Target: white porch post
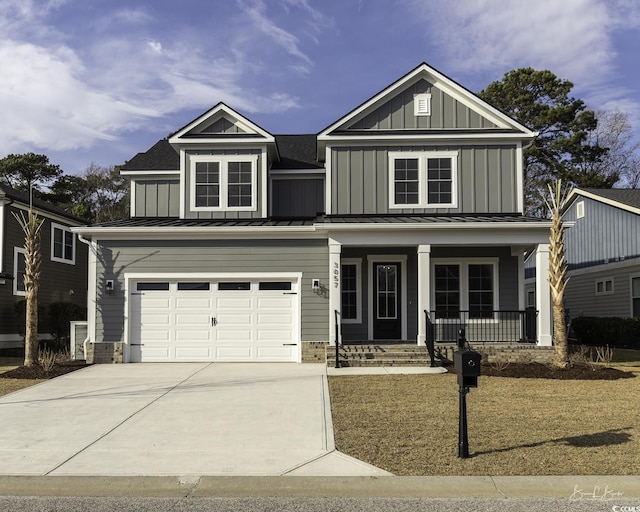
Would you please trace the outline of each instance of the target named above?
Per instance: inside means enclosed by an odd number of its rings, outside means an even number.
[[[547,346],[552,346],[551,296],[548,276],[549,270],[549,244],[541,244],[537,246],[536,255],[536,309],[538,310],[537,325],[537,331],[538,345]]]
[[[418,303],[418,324],[417,345],[426,345],[426,320],[424,310],[430,311],[430,257],[431,245],[419,245],[417,250],[418,254],[418,295],[417,299]]]
[[[329,239],[329,303],[329,342],[335,345],[335,336],[336,322],[335,311],[341,311],[341,244],[332,239]],[[340,337],[339,342],[341,343],[341,337],[342,335],[340,331]]]

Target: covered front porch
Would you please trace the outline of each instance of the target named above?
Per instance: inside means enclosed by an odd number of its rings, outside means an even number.
[[[329,240],[331,286],[329,295],[331,332],[329,341],[341,345],[382,345],[399,342],[423,346],[429,341],[443,346],[456,344],[461,328],[467,340],[475,344],[524,344],[549,347],[552,343],[549,285],[544,272],[536,279],[536,304],[526,304],[524,281],[524,258],[534,251],[540,269],[548,266],[548,245],[528,243],[509,244],[485,240],[484,244],[473,243],[477,233],[467,239],[469,243],[452,243],[433,235],[434,243],[412,243],[390,232],[365,244],[362,235],[342,236],[341,232]]]

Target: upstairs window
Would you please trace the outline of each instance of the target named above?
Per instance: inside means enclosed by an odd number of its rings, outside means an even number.
[[[457,204],[457,152],[436,151],[432,152],[389,152],[389,176],[390,208],[455,208]]]
[[[14,247],[14,259],[13,274],[14,278],[13,283],[13,294],[19,296],[26,296],[26,289],[24,279],[26,269],[25,250],[24,248]]]
[[[51,260],[53,261],[70,264],[75,264],[75,236],[67,226],[51,223]]]
[[[253,155],[224,156],[210,155],[191,156],[191,207],[195,210],[220,211],[225,210],[229,211],[256,210],[256,194],[257,156]]]

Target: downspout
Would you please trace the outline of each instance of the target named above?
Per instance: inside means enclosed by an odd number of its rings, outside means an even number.
[[[90,315],[90,310],[91,298],[89,293],[90,289],[95,291],[95,279],[92,287],[88,282],[87,291],[87,332],[86,337],[83,342],[83,353],[86,362],[87,354],[87,345],[91,340],[91,335],[94,331],[95,327],[95,312]],[[93,249],[91,240],[88,240],[78,233],[78,240],[87,245],[88,247],[89,254],[91,254]],[[92,274],[91,270],[92,266],[89,264],[88,280]],[[94,308],[96,305],[94,300],[94,302]]]

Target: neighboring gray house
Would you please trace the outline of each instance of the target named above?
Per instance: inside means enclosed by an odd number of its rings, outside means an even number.
[[[315,135],[273,135],[222,102],[123,166],[122,172],[131,182],[131,219],[73,229],[90,244],[88,338],[90,350],[112,353],[126,361],[302,361],[311,349],[335,340],[336,322],[340,322],[342,341],[407,341],[423,345],[430,335],[447,342],[454,327],[465,325],[469,340],[514,342],[525,338],[520,315],[525,308],[524,255],[537,250],[538,262],[548,261],[548,221],[523,216],[523,149],[536,135],[428,65],[422,64]],[[538,304],[537,342],[551,345],[551,325],[548,300]],[[546,278],[537,282],[542,297],[549,296]],[[509,338],[496,332],[509,326]]]
[[[571,317],[582,316],[602,316],[633,317],[640,316],[640,189],[573,189],[563,216],[564,220],[575,224],[565,234],[566,253],[570,278],[566,293],[566,307]]]
[[[45,221],[41,229],[41,251],[42,255],[39,303],[44,307],[53,302],[70,302],[83,307],[87,305],[87,281],[88,249],[85,244],[79,244],[76,235],[71,232],[70,227],[83,225],[83,221],[54,206],[42,201],[34,200],[33,207],[38,216]],[[26,296],[23,278],[25,262],[24,255],[24,232],[13,214],[27,214],[29,209],[29,195],[0,183],[0,348],[20,347],[24,340],[20,334],[14,304]],[[40,318],[39,326],[40,338],[45,339],[49,336],[47,314]]]

